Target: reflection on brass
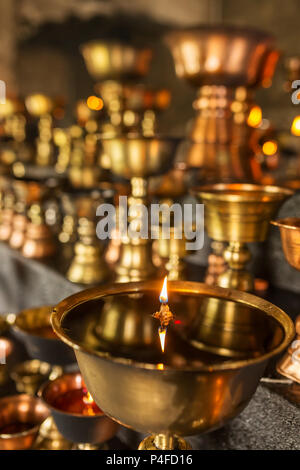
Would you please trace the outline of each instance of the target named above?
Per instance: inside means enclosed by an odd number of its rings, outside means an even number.
[[[215,241],[213,240],[211,243],[211,247],[212,253],[209,254],[208,259],[208,265],[205,277],[205,282],[209,285],[217,285],[218,276],[223,273],[226,269],[226,263],[224,259],[223,254],[225,248],[225,244],[221,242]]]
[[[226,271],[219,276],[217,282],[219,286],[247,291],[254,290],[253,277],[245,268],[251,257],[247,243],[264,241],[267,235],[270,220],[275,214],[285,199],[293,194],[291,190],[274,186],[264,186],[245,184],[217,184],[197,188],[192,191],[205,205],[205,224],[208,235],[215,241],[230,243],[224,251],[223,256],[229,267]]]
[[[105,153],[107,154],[110,160],[110,166],[111,170],[115,175],[130,179],[132,191],[131,196],[128,201],[129,208],[136,204],[147,203],[148,187],[148,181],[150,177],[163,174],[171,167],[174,159],[179,139],[170,137],[146,137],[131,135],[133,136],[110,138],[103,138],[101,142]],[[115,269],[117,276],[117,281],[121,282],[136,281],[147,279],[155,276],[155,268],[152,261],[152,246],[150,238],[146,239],[127,236],[122,238],[122,243],[120,249],[120,257]],[[140,223],[135,229],[140,230]]]
[[[51,113],[54,107],[54,103],[51,98],[43,94],[30,94],[25,99],[25,105],[29,114],[38,119],[38,136],[36,140],[36,150],[35,161],[38,166],[49,166],[53,164],[54,152],[53,144],[52,140],[53,136],[53,120]]]
[[[146,357],[145,351],[133,346],[124,354],[117,346],[112,350],[106,349],[87,333],[94,322],[98,319],[107,298],[135,297],[141,320],[152,311],[161,288],[161,281],[147,281],[139,283],[117,284],[107,287],[84,291],[73,295],[56,306],[51,319],[54,330],[68,345],[74,348],[83,379],[89,391],[101,409],[122,424],[141,432],[155,434],[152,438],[157,448],[177,446],[176,437],[206,432],[221,426],[241,412],[253,395],[269,359],[284,350],[294,335],[293,323],[283,311],[265,300],[243,292],[223,289],[192,282],[170,282],[168,288],[169,300],[172,310],[181,324],[170,326],[165,351],[163,355],[157,342],[149,345]],[[215,304],[225,305],[225,309],[214,308],[209,312],[217,311],[222,322],[218,327],[218,318],[210,316],[211,326],[200,339],[207,347],[214,340],[216,355],[192,346],[188,338],[181,338],[196,319],[201,305],[205,316],[205,302],[213,298]],[[261,351],[255,356],[246,354],[243,359],[223,356],[222,350],[229,345],[231,329],[236,352],[245,352],[244,338],[249,334],[248,346],[253,341],[252,349]],[[244,324],[240,325],[241,315],[232,315],[226,306],[226,302],[235,303],[245,311]],[[215,340],[210,334],[217,326],[219,333]],[[240,330],[240,334],[235,341],[233,334]],[[226,337],[222,336],[223,329],[227,332]],[[264,331],[259,327],[264,323]]]
[[[92,41],[81,46],[81,51],[85,61],[88,71],[94,79],[98,80],[130,78],[136,78],[141,77],[147,74],[152,56],[151,50],[146,48],[138,48],[125,44],[113,42]]]
[[[85,385],[79,372],[67,373],[53,381],[45,383],[40,389],[38,394],[44,402],[49,408],[58,431],[69,441],[81,445],[74,447],[83,450],[98,449],[107,441],[114,437],[120,426],[108,417],[100,410],[98,413],[90,415],[70,412],[66,411],[62,408],[57,408],[56,403],[58,397],[75,390],[81,390]]]
[[[296,337],[295,339],[289,347],[287,351],[284,355],[278,362],[276,368],[278,372],[291,380],[300,384],[300,316],[298,316],[295,321]]]
[[[294,217],[287,218],[281,219],[275,221],[271,221],[272,224],[279,227],[284,255],[290,265],[299,271],[300,269],[300,218]],[[298,316],[295,322],[297,336],[294,342],[290,346],[288,350],[285,354],[279,361],[277,365],[277,371],[283,375],[300,384],[300,358],[299,354],[300,324],[300,317]]]
[[[70,266],[66,275],[71,282],[82,284],[98,284],[108,279],[108,269],[103,256],[103,247],[98,239],[96,235],[96,224],[91,220],[83,217],[79,219],[78,228],[79,241],[76,242],[74,249],[75,254]]]
[[[187,240],[182,231],[182,238],[175,238],[176,229],[174,227],[170,227],[170,238],[164,238],[161,232],[156,244],[157,250],[157,254],[165,261],[164,266],[167,272],[168,280],[181,280],[185,279],[186,273],[185,274],[186,268],[185,261],[184,263],[183,259],[187,254],[186,246]]]
[[[44,405],[40,399],[24,394],[11,396],[0,399],[0,450],[26,450],[31,448],[37,436],[41,424],[49,415],[48,408]],[[17,432],[17,428],[14,433],[1,432],[4,428],[15,428],[19,427],[22,431]]]
[[[167,434],[156,434],[158,435],[153,435],[145,438],[139,445],[138,450],[159,450],[157,449],[166,450],[191,450],[192,448],[189,443],[182,438],[178,436],[174,436]]]
[[[36,359],[33,359],[16,365],[12,370],[10,374],[16,385],[17,391],[20,393],[26,393],[29,395],[35,395],[37,391],[42,383],[49,379],[53,380],[57,377],[62,374],[62,368],[58,366],[52,366],[46,362],[42,362]]]
[[[33,448],[36,450],[70,450],[72,447],[72,443],[68,441],[60,434],[54,421],[52,415],[44,421],[40,427],[38,436],[35,443]]]
[[[271,221],[271,224],[279,227],[280,231],[282,246],[284,254],[289,264],[296,269],[300,271],[300,218],[294,217],[287,218],[281,219],[275,221]]]
[[[166,42],[173,55],[177,75],[185,79],[199,89],[194,105],[196,117],[189,133],[185,151],[184,160],[188,167],[204,167],[206,179],[212,182],[237,181],[249,182],[258,181],[261,177],[260,166],[254,157],[251,140],[256,131],[247,124],[248,117],[254,105],[253,98],[253,89],[259,85],[269,87],[279,55],[275,49],[273,37],[259,31],[231,26],[211,25],[203,26],[187,30],[171,32],[166,35]]]

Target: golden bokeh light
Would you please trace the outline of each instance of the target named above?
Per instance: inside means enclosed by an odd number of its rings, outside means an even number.
[[[265,142],[262,147],[263,153],[267,156],[271,156],[277,153],[278,148],[278,144],[275,141],[271,140]]]
[[[247,124],[251,127],[258,128],[262,121],[262,111],[260,107],[259,106],[255,106],[251,108],[247,121]]]
[[[296,116],[293,121],[291,128],[291,133],[296,136],[300,136],[300,116]]]
[[[87,99],[87,105],[91,110],[100,111],[103,107],[104,104],[102,99],[98,97],[94,96],[89,96]]]

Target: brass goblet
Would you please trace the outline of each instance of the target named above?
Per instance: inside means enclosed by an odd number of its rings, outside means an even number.
[[[167,33],[166,42],[173,56],[177,75],[198,88],[198,93],[193,105],[196,111],[196,116],[189,132],[184,159],[188,167],[204,167],[206,175],[212,182],[237,181],[252,182],[260,179],[261,171],[251,146],[251,139],[256,129],[248,124],[251,111],[254,107],[253,94],[254,88],[261,85],[266,86],[270,84],[279,54],[274,48],[274,40],[272,36],[254,29],[223,25],[204,25],[199,27]],[[262,116],[254,124],[258,127]]]
[[[111,170],[115,175],[131,180],[131,195],[128,200],[128,207],[132,209],[139,204],[147,205],[148,187],[148,182],[150,177],[162,174],[169,170],[174,160],[179,139],[174,137],[155,136],[151,137],[129,135],[125,137],[102,138],[101,142],[104,150],[110,160],[110,166]],[[122,239],[120,258],[116,266],[117,281],[124,282],[142,280],[154,276],[155,270],[152,260],[152,244],[150,238],[131,238],[125,234]]]
[[[126,426],[151,435],[140,444],[140,449],[189,449],[188,445],[182,436],[197,434],[215,429],[223,425],[242,411],[253,395],[269,359],[284,350],[294,334],[293,322],[283,311],[265,300],[243,292],[217,288],[198,283],[173,281],[169,283],[169,298],[172,303],[172,310],[181,324],[175,324],[168,330],[165,353],[161,352],[158,336],[151,338],[144,336],[144,347],[138,347],[134,344],[128,345],[126,352],[116,344],[114,348],[108,349],[101,343],[95,330],[107,300],[117,298],[121,299],[135,298],[140,323],[146,324],[155,309],[162,282],[147,281],[138,283],[119,284],[80,292],[64,300],[55,307],[52,316],[52,325],[57,335],[74,349],[85,384],[99,407],[110,416]],[[200,308],[205,305],[208,298],[221,305],[234,302],[243,312],[244,325],[240,323],[240,316],[227,317],[228,308],[223,308],[222,322],[229,335],[219,334],[214,341],[214,354],[210,354],[211,332],[221,320],[212,318],[212,328],[200,338],[209,349],[202,351],[191,344],[188,336],[183,338],[182,329],[187,332],[197,317]],[[223,356],[223,349],[228,346],[228,337],[231,333],[235,351],[245,352],[245,329],[252,339],[251,350],[242,358]],[[263,321],[264,329],[260,328]]]
[[[284,200],[294,193],[290,189],[273,186],[264,186],[245,184],[216,184],[197,188],[192,191],[205,205],[205,224],[208,235],[214,240],[220,242],[229,242],[229,246],[224,251],[223,256],[230,267],[218,277],[217,284],[221,287],[233,288],[250,292],[254,287],[252,275],[244,268],[252,257],[246,243],[263,242],[266,238],[270,221],[277,211]]]
[[[148,48],[139,48],[126,44],[114,42],[91,41],[82,45],[81,50],[88,71],[93,78],[97,80],[103,80],[136,78],[141,77],[147,74],[152,56],[152,51]]]

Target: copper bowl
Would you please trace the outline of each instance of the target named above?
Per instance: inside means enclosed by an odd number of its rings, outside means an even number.
[[[101,444],[112,438],[117,432],[119,425],[102,413],[90,416],[63,411],[55,407],[55,402],[57,397],[71,390],[82,389],[84,385],[81,374],[76,372],[76,373],[65,374],[53,381],[49,381],[40,388],[39,395],[44,402],[49,407],[56,425],[60,433],[68,440],[77,443]]]
[[[293,267],[298,270],[300,270],[300,218],[294,217],[289,217],[270,222],[271,224],[279,227],[280,231],[281,238],[283,251],[287,261]]]
[[[24,394],[11,396],[0,399],[0,450],[23,450],[30,449],[36,439],[40,426],[49,415],[49,410],[42,402],[40,399]],[[3,433],[1,430],[10,426],[15,426],[19,425],[28,425],[28,429],[15,433]]]
[[[51,327],[50,318],[53,307],[49,306],[43,306],[39,307],[22,310],[16,317],[12,329],[13,334],[24,343],[28,353],[33,359],[46,362],[50,364],[63,365],[74,363],[75,359],[74,353],[56,336]]]
[[[198,87],[203,85],[244,86],[256,86],[272,77],[277,60],[278,54],[274,49],[274,38],[268,34],[254,29],[219,25],[205,25],[191,29],[171,32],[166,35],[165,39],[167,44],[170,48],[175,62],[176,73]],[[272,68],[272,58],[274,63]]]

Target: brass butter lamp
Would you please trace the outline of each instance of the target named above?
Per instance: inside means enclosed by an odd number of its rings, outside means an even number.
[[[243,292],[210,287],[204,284],[178,281],[169,283],[169,300],[177,322],[168,327],[165,352],[161,352],[158,336],[143,348],[137,348],[134,343],[125,352],[116,345],[112,350],[107,350],[99,340],[95,328],[99,323],[99,316],[108,298],[136,298],[141,323],[145,322],[157,308],[156,300],[161,289],[161,281],[146,281],[138,283],[118,284],[80,292],[64,300],[55,307],[52,316],[52,325],[57,335],[74,349],[83,378],[87,388],[100,408],[118,422],[128,427],[151,435],[141,443],[139,449],[190,449],[183,436],[207,432],[222,426],[242,411],[253,395],[269,359],[284,350],[294,334],[293,322],[283,311],[265,300]],[[201,307],[208,298],[219,304],[233,303],[248,313],[243,316],[247,332],[253,340],[250,348],[259,350],[258,355],[248,354],[242,358],[223,356],[223,349],[228,343],[228,338],[219,334],[214,344],[215,352],[211,355],[209,348],[202,350],[192,345],[188,336],[184,338],[183,333],[188,331]],[[228,317],[225,307],[222,320],[233,332],[240,329],[240,316]],[[244,336],[240,330],[239,341],[235,341],[235,350],[245,352]],[[211,337],[204,334],[201,339],[205,346],[211,344]],[[263,320],[264,328],[259,328]],[[158,321],[152,318],[156,326]]]
[[[229,243],[223,253],[224,258],[228,265],[228,269],[218,277],[217,284],[221,287],[237,289],[245,291],[252,291],[254,287],[252,274],[245,269],[252,256],[246,244],[254,242],[262,242],[266,239],[270,221],[274,216],[284,200],[294,194],[291,190],[275,186],[263,186],[248,184],[216,184],[197,188],[192,191],[205,205],[205,226],[209,237],[216,241]]]
[[[256,129],[247,124],[250,113],[255,104],[253,100],[254,89],[259,86],[270,86],[272,78],[279,55],[274,46],[274,38],[266,33],[249,28],[238,27],[230,25],[203,25],[195,28],[168,32],[165,39],[174,59],[176,74],[198,89],[197,96],[193,104],[196,116],[188,134],[188,142],[186,142],[186,151],[183,159],[189,167],[205,167],[206,182],[208,178],[213,182],[228,181],[254,182],[260,179],[261,171],[251,146],[251,138]],[[259,125],[261,119],[254,125]]]
[[[131,194],[128,199],[128,207],[138,204],[148,204],[148,183],[150,177],[163,174],[170,168],[176,155],[176,150],[179,142],[179,138],[171,137],[156,136],[150,137],[133,135],[108,138],[103,137],[101,141],[104,151],[110,160],[110,167],[113,174],[130,180],[131,184]],[[123,236],[121,245],[120,256],[115,269],[117,278],[117,281],[123,282],[143,280],[155,276],[155,268],[152,261],[152,244],[150,239],[134,238]]]

